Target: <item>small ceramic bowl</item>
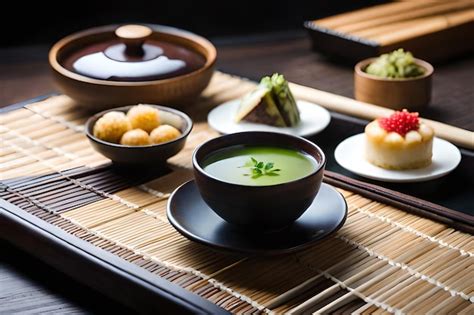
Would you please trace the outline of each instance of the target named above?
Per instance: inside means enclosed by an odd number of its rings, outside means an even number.
[[[230,223],[245,227],[249,227],[255,230],[275,230],[288,226],[301,216],[312,203],[318,192],[322,181],[326,160],[324,153],[318,146],[303,138],[280,133],[266,132],[242,132],[222,136],[208,141],[196,148],[193,155],[193,165],[196,184],[204,201],[221,217]],[[203,168],[202,164],[209,155],[218,150],[237,145],[258,145],[282,147],[305,152],[318,161],[318,167],[311,173],[300,179],[280,184],[265,186],[251,186],[235,184],[223,181],[206,173]]]
[[[171,105],[177,107],[195,100],[208,84],[212,76],[216,58],[216,50],[212,43],[200,36],[187,31],[162,25],[146,24],[144,28],[149,30],[146,38],[152,40],[158,40],[174,44],[201,55],[204,59],[204,65],[193,72],[164,79],[133,81],[117,81],[93,78],[70,70],[65,65],[67,59],[90,45],[100,45],[116,40],[120,25],[111,25],[93,28],[72,34],[55,43],[49,53],[49,62],[55,82],[60,91],[77,101],[79,106],[85,107],[95,111],[106,109],[121,105],[144,103]],[[125,38],[121,39],[126,42]]]
[[[160,112],[160,119],[162,124],[168,124],[175,127],[181,131],[181,136],[168,142],[144,146],[131,146],[113,143],[96,138],[93,134],[93,127],[98,119],[108,112],[113,111],[120,111],[126,113],[133,105],[111,109],[100,112],[89,118],[85,125],[85,133],[91,144],[95,150],[111,160],[116,164],[123,166],[134,167],[158,167],[163,166],[167,159],[181,151],[185,144],[187,137],[191,131],[193,126],[192,120],[183,112],[167,107],[155,105],[148,105],[157,108]]]
[[[432,65],[420,59],[415,59],[415,62],[420,66],[425,69],[425,73],[418,77],[399,79],[388,79],[369,74],[365,72],[366,67],[377,58],[370,58],[357,63],[354,70],[354,87],[355,97],[357,100],[398,110],[406,108],[411,111],[419,110],[426,106],[430,103],[431,97],[432,76],[434,71]]]

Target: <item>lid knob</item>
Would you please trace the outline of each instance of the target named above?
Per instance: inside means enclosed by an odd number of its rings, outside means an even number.
[[[125,53],[130,56],[144,56],[143,44],[148,37],[153,33],[152,29],[146,26],[142,25],[137,25],[132,24],[119,27],[115,30],[115,35],[123,41],[126,46]]]

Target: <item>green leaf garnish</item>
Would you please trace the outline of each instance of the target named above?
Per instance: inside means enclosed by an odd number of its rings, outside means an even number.
[[[242,174],[245,176],[251,176],[252,179],[255,179],[265,175],[270,176],[277,176],[280,174],[276,173],[281,171],[281,169],[276,169],[274,168],[274,164],[273,162],[269,162],[265,163],[262,161],[257,161],[255,158],[251,157],[249,161],[244,164],[245,165],[238,167],[241,168],[250,168],[251,174]]]

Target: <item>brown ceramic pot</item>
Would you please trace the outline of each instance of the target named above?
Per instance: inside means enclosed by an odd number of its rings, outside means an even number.
[[[128,104],[149,103],[170,105],[178,107],[193,101],[208,84],[212,76],[216,57],[216,49],[208,40],[195,34],[175,28],[158,25],[146,25],[151,31],[144,35],[148,38],[168,42],[182,46],[203,56],[205,60],[204,65],[191,73],[165,79],[146,81],[118,81],[97,79],[68,70],[64,65],[64,60],[74,52],[86,46],[116,39],[117,35],[116,31],[119,25],[110,25],[93,28],[70,35],[57,42],[51,49],[49,53],[49,61],[56,84],[60,91],[76,100],[80,105],[96,111]],[[127,39],[123,38],[124,44],[128,44]]]
[[[319,147],[306,139],[281,133],[265,132],[242,132],[223,136],[207,141],[196,149],[193,155],[193,165],[196,184],[204,201],[223,219],[239,226],[247,227],[257,230],[274,230],[288,226],[301,216],[313,202],[319,190],[322,181],[326,160],[324,153]],[[313,172],[302,178],[294,181],[268,186],[250,186],[235,184],[223,181],[206,173],[203,168],[202,163],[208,155],[218,150],[237,145],[259,145],[283,147],[305,152],[318,161],[318,166]]]
[[[416,63],[425,69],[425,73],[418,77],[402,79],[387,79],[365,73],[365,68],[377,58],[370,58],[357,63],[354,70],[354,93],[357,100],[398,110],[405,108],[412,111],[419,110],[426,106],[430,103],[433,69],[433,67],[428,63],[419,59],[415,59]]]

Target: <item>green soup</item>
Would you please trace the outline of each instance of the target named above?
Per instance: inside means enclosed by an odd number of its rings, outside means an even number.
[[[223,181],[242,185],[257,186],[263,186],[274,185],[292,181],[302,178],[314,172],[318,166],[318,162],[312,157],[302,152],[295,150],[277,147],[249,146],[235,146],[217,151],[211,154],[204,160],[203,164],[205,172]]]

